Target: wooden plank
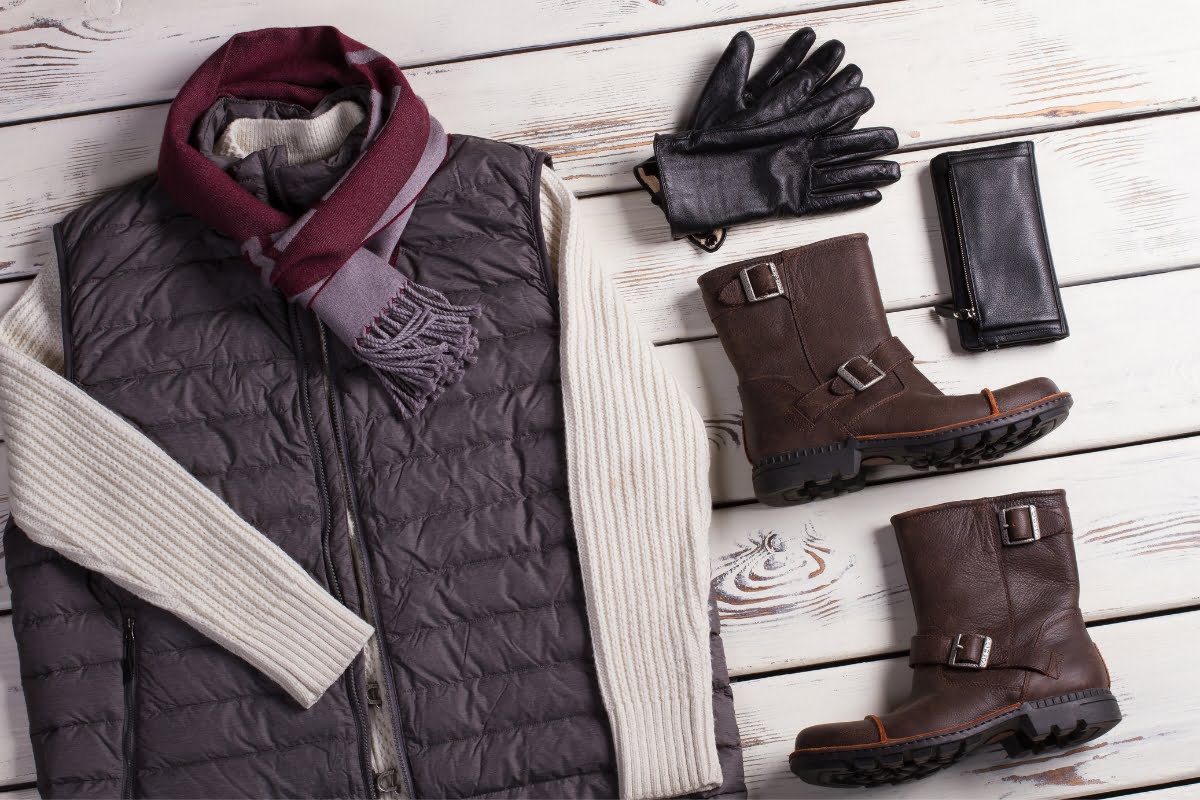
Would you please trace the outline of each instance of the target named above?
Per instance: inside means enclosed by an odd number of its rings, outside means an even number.
[[[1065,488],[1071,512],[1082,585],[1081,607],[1090,621],[1200,603],[1200,487],[1200,437],[1189,438],[881,485],[863,493],[793,508],[770,508],[758,504],[715,510],[710,537],[714,579],[730,670],[734,674],[749,674],[906,650],[915,624],[903,569],[889,518],[896,513],[944,502],[1039,489]],[[1131,580],[1130,575],[1154,577]]]
[[[986,387],[996,388],[1041,375],[1053,378],[1062,389],[1073,392],[1075,405],[1068,422],[1043,439],[1005,459],[1022,460],[1190,433],[1200,430],[1200,406],[1194,399],[1200,392],[1200,342],[1192,329],[1194,310],[1200,302],[1200,269],[1174,272],[1067,288],[1061,292],[1072,332],[1069,338],[1052,344],[972,354],[959,350],[952,323],[927,308],[888,314],[891,330],[916,354],[920,369],[946,393],[972,393]],[[742,448],[736,376],[716,339],[659,347],[656,352],[680,381],[709,426],[712,455],[712,488],[715,501],[752,500],[750,473]],[[876,479],[913,476],[909,468],[890,467],[873,472]]]
[[[796,732],[809,724],[854,719],[885,710],[907,695],[910,674],[905,659],[892,659],[736,683],[734,689],[751,798],[910,798],[922,800],[959,800],[965,797],[1069,798],[1200,776],[1194,745],[1200,735],[1200,697],[1194,690],[1194,671],[1181,664],[1180,642],[1191,642],[1200,623],[1200,611],[1108,625],[1091,630],[1110,668],[1125,719],[1105,737],[1069,750],[1009,760],[999,744],[931,778],[896,787],[859,792],[815,787],[801,782],[788,772],[787,759]]]
[[[846,5],[857,0],[677,0],[668,3],[652,2],[593,3],[552,0],[469,0],[446,4],[437,0],[409,0],[403,3],[372,1],[340,4],[332,15],[329,3],[318,0],[292,0],[286,3],[248,3],[237,0],[205,0],[183,4],[136,0],[35,0],[0,5],[0,122],[169,99],[200,62],[233,33],[261,28],[336,24],[344,33],[385,51],[402,66],[433,63],[518,49],[613,37],[730,20]]]
[[[1145,3],[1132,18],[1124,0],[998,0],[986,3],[953,3],[946,0],[911,0],[884,4],[551,50],[409,71],[415,87],[450,130],[529,144],[549,151],[578,194],[633,186],[632,166],[647,155],[653,134],[682,124],[715,59],[738,29],[751,31],[765,55],[783,42],[800,24],[811,25],[824,38],[840,38],[846,45],[849,59],[861,65],[877,102],[861,124],[894,126],[903,147],[928,146],[1021,131],[1069,127],[1096,120],[1194,107],[1200,102],[1200,88],[1190,76],[1200,71],[1200,48],[1195,47],[1194,32],[1200,22],[1200,4],[1181,2]]]
[[[631,166],[646,155],[653,133],[671,129],[683,121],[713,62],[734,32],[744,27],[758,37],[760,53],[769,54],[799,25],[812,25],[825,37],[838,36],[865,71],[878,102],[863,124],[892,124],[907,148],[1017,132],[1066,127],[1104,119],[1195,107],[1200,100],[1190,75],[1200,71],[1200,50],[1193,46],[1192,33],[1200,19],[1199,6],[1181,2],[1146,4],[1131,20],[1123,0],[1004,0],[948,6],[947,0],[905,0],[822,12],[485,58],[408,70],[411,80],[449,130],[530,144],[550,152],[577,192],[592,193],[633,186]],[[127,66],[115,70],[114,85],[123,85],[134,72],[162,88],[103,101],[130,103],[165,99],[194,64],[199,54],[195,44],[179,60],[169,57],[175,39],[163,39],[164,45],[146,50],[125,46]],[[93,97],[97,71],[92,63],[82,74],[88,91],[79,91],[79,80],[58,90],[53,66],[43,82],[34,71],[16,80],[50,96],[37,113],[61,113],[76,106],[54,106],[59,97]],[[398,29],[370,21],[370,43],[405,60],[402,47],[388,40]],[[70,60],[79,54],[55,51],[40,56],[34,49],[30,65]],[[962,46],[964,32],[970,31],[970,47]],[[477,28],[489,31],[486,15]]]
[[[588,198],[582,202],[600,262],[607,266],[646,334],[658,342],[712,335],[713,331],[695,284],[697,276],[717,266],[860,230],[869,232],[882,294],[889,311],[931,305],[949,298],[949,285],[928,164],[942,148],[901,155],[902,180],[885,191],[882,204],[846,213],[758,223],[733,230],[720,253],[708,255],[684,242],[671,242],[663,214],[639,192]],[[1063,285],[1200,265],[1200,163],[1178,158],[1178,141],[1200,141],[1200,112],[1030,135],[1035,143],[1042,197],[1057,274]]]
[[[936,150],[903,155],[904,178],[888,190],[885,202],[870,209],[836,215],[756,224],[736,230],[718,256],[707,255],[685,243],[670,241],[660,212],[639,192],[587,198],[581,203],[599,259],[606,265],[647,335],[659,342],[712,334],[695,285],[697,275],[720,264],[858,230],[870,231],[884,302],[891,311],[942,301],[949,292],[927,164]],[[1200,113],[1191,113],[1036,135],[1044,204],[1060,281],[1065,285],[1200,265],[1200,164],[1174,157],[1178,141],[1200,140]],[[9,162],[5,192],[0,197],[0,275],[27,275],[55,261],[50,227],[75,206],[153,169],[165,108],[151,108],[0,129],[0,150],[26,154]]]

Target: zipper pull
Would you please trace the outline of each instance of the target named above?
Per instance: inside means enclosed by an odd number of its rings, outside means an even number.
[[[955,307],[951,301],[934,306],[935,310],[938,315],[945,318],[951,318],[962,321],[974,321],[978,318],[976,310],[972,307],[964,308],[960,309]]]
[[[379,683],[372,682],[367,685],[366,695],[368,706],[382,706],[381,688]]]
[[[376,790],[379,794],[384,794],[397,792],[400,787],[398,773],[396,769],[389,769],[380,773],[375,776]]]

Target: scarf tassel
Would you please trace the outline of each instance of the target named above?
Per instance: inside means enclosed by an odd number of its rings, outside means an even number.
[[[413,416],[460,379],[467,365],[475,362],[478,339],[472,320],[480,314],[480,306],[455,306],[441,292],[409,281],[404,289],[391,299],[386,308],[357,339],[355,352],[379,377],[403,419]]]

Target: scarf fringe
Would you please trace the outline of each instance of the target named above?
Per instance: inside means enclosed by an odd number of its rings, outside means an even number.
[[[478,339],[472,320],[480,314],[480,306],[455,306],[441,292],[409,281],[403,291],[390,300],[387,307],[357,339],[355,353],[369,365],[380,379],[403,419],[413,416],[461,378],[467,365],[475,362]]]

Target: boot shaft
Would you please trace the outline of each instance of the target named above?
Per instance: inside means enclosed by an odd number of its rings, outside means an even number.
[[[982,626],[1015,619],[1038,623],[1053,613],[1078,607],[1079,584],[1070,517],[1063,491],[1053,490],[957,502],[907,512],[892,517],[919,627],[943,628],[952,623],[976,622]]]
[[[945,692],[947,680],[960,685],[970,671],[986,666],[991,680],[1009,684],[1024,697],[1039,697],[1078,689],[1108,687],[1108,674],[1086,630],[1079,606],[1079,579],[1070,517],[1063,490],[1052,490],[957,502],[912,511],[892,517],[918,625],[911,647],[910,662],[918,668],[913,683],[916,691]]]
[[[722,344],[742,383],[764,378],[784,378],[799,388],[810,388],[831,379],[850,354],[868,353],[890,336],[867,239],[864,233],[839,237],[714,269],[699,278],[701,293]]]

